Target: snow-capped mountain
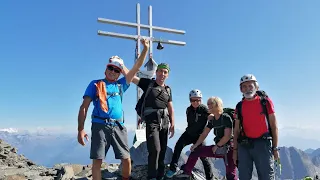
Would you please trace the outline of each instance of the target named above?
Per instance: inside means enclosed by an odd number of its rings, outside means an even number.
[[[0,129],[0,132],[4,132],[13,133],[17,133],[18,131],[18,129],[12,128],[6,128],[4,129]]]
[[[30,131],[11,128],[5,129],[0,129],[0,138],[6,141],[12,145],[18,148],[18,154],[22,154],[36,163],[42,165],[49,167],[53,166],[55,164],[62,163],[66,162],[76,164],[90,164],[91,160],[89,159],[90,145],[90,141],[86,142],[86,146],[81,146],[77,141],[77,133],[64,133],[52,132],[51,130],[47,130],[43,128],[39,128],[34,131]],[[109,163],[117,163],[121,161],[115,159],[114,154],[112,147],[110,147],[109,151],[105,160]],[[174,137],[168,141],[168,146],[174,149],[174,145],[182,133],[178,130],[177,130]],[[131,148],[134,139],[135,131],[128,129],[128,137],[129,145]],[[90,139],[90,132],[89,134],[89,141]]]

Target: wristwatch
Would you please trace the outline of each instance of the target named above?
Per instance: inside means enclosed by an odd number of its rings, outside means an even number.
[[[274,151],[278,151],[280,149],[276,147],[272,147],[273,152]]]

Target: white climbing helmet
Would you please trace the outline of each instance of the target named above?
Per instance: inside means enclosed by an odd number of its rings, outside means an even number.
[[[108,62],[107,66],[112,65],[110,66],[114,66],[122,70],[123,68],[123,64],[124,64],[122,59],[118,56],[113,56],[109,58],[109,64]]]
[[[202,98],[202,94],[200,90],[196,89],[192,90],[191,90],[189,94],[189,98]]]
[[[250,81],[252,81],[257,82],[257,81],[256,77],[252,74],[247,74],[243,76],[242,76],[240,80],[240,85],[245,82]]]

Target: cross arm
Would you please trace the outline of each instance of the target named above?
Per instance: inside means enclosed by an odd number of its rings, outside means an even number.
[[[126,39],[137,40],[139,36],[135,35],[122,34],[120,33],[109,32],[98,30],[98,35],[107,36],[122,38]],[[152,38],[145,36],[140,36],[140,38],[150,39],[153,43],[158,42],[160,42],[164,44],[169,44],[182,46],[186,45],[186,42],[171,40],[162,39]]]
[[[98,18],[98,22],[103,23],[118,25],[130,27],[137,28],[139,26],[144,29],[148,29],[152,28],[152,30],[157,31],[172,33],[181,34],[185,34],[186,32],[182,30],[178,30],[169,28],[160,27],[156,26],[152,26],[141,24],[134,23],[121,21],[109,19],[103,18]]]

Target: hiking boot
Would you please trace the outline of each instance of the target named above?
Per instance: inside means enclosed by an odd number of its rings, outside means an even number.
[[[188,179],[192,177],[191,175],[187,174],[182,170],[181,170],[177,173],[176,177],[181,178],[187,178]]]
[[[174,171],[171,170],[167,171],[166,176],[166,177],[171,178],[176,175],[178,171]]]

